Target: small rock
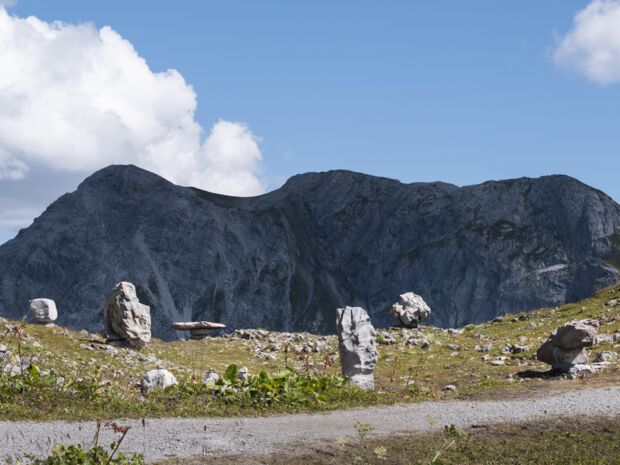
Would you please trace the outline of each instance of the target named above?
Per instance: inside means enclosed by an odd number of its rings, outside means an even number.
[[[145,372],[141,385],[144,392],[149,393],[159,389],[163,390],[178,383],[174,375],[166,369],[156,369]]]
[[[460,346],[456,344],[449,344],[448,343],[447,348],[453,351],[458,351],[460,350]]]
[[[237,378],[244,382],[248,381],[250,378],[250,376],[249,371],[247,367],[240,367],[237,373]]]
[[[449,392],[449,391],[453,392],[457,390],[456,386],[451,384],[444,386],[442,390],[445,392]]]
[[[617,357],[617,353],[613,351],[601,351],[596,354],[595,358],[595,362],[607,362],[615,360]]]
[[[211,369],[204,375],[203,380],[203,384],[212,384],[214,385],[220,378],[219,374],[215,371],[215,370]]]

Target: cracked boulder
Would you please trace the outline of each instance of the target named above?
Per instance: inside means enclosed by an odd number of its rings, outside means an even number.
[[[135,348],[141,348],[151,340],[151,322],[150,307],[139,302],[134,285],[128,282],[121,282],[116,285],[107,298],[104,307],[104,322],[107,334],[112,338],[117,337],[125,341]]]
[[[399,296],[399,301],[391,306],[390,312],[397,324],[407,328],[417,328],[421,322],[430,316],[431,310],[422,297],[412,292],[408,292]]]

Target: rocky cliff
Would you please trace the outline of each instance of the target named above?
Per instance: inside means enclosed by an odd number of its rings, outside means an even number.
[[[135,282],[140,299],[151,305],[154,335],[171,338],[170,321],[208,319],[223,322],[232,328],[260,326],[280,330],[334,331],[336,307],[356,304],[368,309],[376,326],[391,324],[386,308],[407,290],[422,295],[434,311],[428,323],[451,327],[484,320],[504,312],[556,305],[586,297],[596,290],[619,280],[614,267],[620,256],[620,206],[601,192],[564,175],[510,180],[463,187],[440,183],[403,184],[398,181],[342,171],[297,175],[275,192],[252,198],[233,198],[171,184],[160,177],[133,166],[109,166],[86,179],[75,192],[60,197],[30,226],[0,248],[0,314],[20,318],[26,311],[29,298],[48,297],[58,302],[59,324],[92,329],[100,327],[104,297],[119,280]]]

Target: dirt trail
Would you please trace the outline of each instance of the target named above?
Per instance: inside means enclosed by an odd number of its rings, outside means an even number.
[[[377,436],[406,432],[421,432],[439,429],[448,424],[466,427],[474,425],[531,420],[544,417],[583,415],[587,416],[620,415],[620,386],[550,393],[545,396],[505,401],[439,401],[313,414],[298,414],[245,418],[183,418],[147,419],[143,427],[141,420],[129,420],[120,422],[132,427],[123,445],[123,450],[144,453],[148,461],[152,461],[175,456],[184,457],[206,453],[216,455],[269,453],[296,442],[307,442],[355,435],[354,424],[358,421],[372,425]],[[92,444],[95,422],[66,423],[62,422],[0,422],[0,460],[28,453],[45,454],[53,444],[61,442],[65,444]],[[109,444],[114,438],[108,431],[101,435],[103,444]]]

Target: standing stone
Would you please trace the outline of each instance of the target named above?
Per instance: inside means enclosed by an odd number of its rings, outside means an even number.
[[[151,324],[150,307],[139,302],[134,285],[128,282],[122,282],[117,284],[107,298],[104,307],[104,319],[106,331],[109,336],[117,336],[123,339],[135,348],[140,348],[150,341],[151,337]]]
[[[30,308],[31,314],[35,322],[39,324],[49,325],[54,323],[58,316],[57,311],[56,305],[54,300],[42,298],[38,298],[30,301]]]
[[[409,328],[417,328],[421,321],[425,320],[431,313],[431,310],[422,297],[412,292],[408,292],[399,296],[399,301],[391,306],[390,311],[397,324]]]
[[[378,353],[376,347],[376,332],[366,311],[360,307],[351,307],[347,307],[338,309],[337,327],[342,373],[351,383],[367,390],[374,389],[374,378],[373,371],[378,359]]]
[[[570,372],[578,365],[583,365],[588,363],[587,351],[584,348],[592,346],[596,338],[599,325],[597,320],[585,320],[573,321],[562,326],[555,331],[546,342],[541,345],[536,354],[537,359],[552,366],[553,369],[563,372]]]

